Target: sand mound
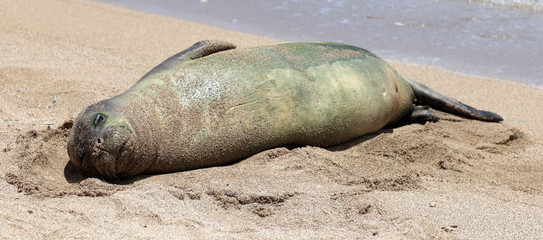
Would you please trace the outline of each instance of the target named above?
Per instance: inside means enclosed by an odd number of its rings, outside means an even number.
[[[486,179],[480,177],[491,173],[498,174],[503,170],[487,163],[484,158],[494,158],[498,155],[506,156],[522,150],[530,142],[521,131],[502,124],[488,123],[453,118],[435,123],[428,123],[424,125],[412,125],[391,129],[385,129],[373,135],[365,136],[350,142],[327,149],[309,146],[305,147],[281,148],[268,150],[244,160],[240,163],[225,167],[221,171],[239,171],[236,165],[247,166],[252,169],[243,169],[251,178],[262,177],[263,171],[288,172],[295,178],[316,177],[322,181],[363,189],[364,191],[381,190],[395,191],[421,189],[420,178],[424,176],[449,181],[483,180],[488,182],[497,180],[492,178]],[[50,197],[60,197],[65,195],[94,196],[105,196],[131,188],[139,183],[150,182],[168,185],[168,182],[184,181],[184,173],[170,174],[157,181],[147,177],[107,182],[97,179],[89,179],[75,170],[69,162],[66,152],[66,141],[74,121],[70,120],[55,129],[49,127],[44,130],[31,130],[19,135],[16,140],[14,149],[9,150],[18,167],[18,171],[6,173],[6,181],[16,186],[21,193]],[[289,193],[284,193],[279,196],[264,196],[242,197],[247,203],[252,201],[247,199],[261,199],[265,202],[275,203],[295,193],[295,188]],[[228,194],[226,190],[202,189],[205,193],[214,197],[218,200],[224,200],[225,196],[239,200],[235,192]]]

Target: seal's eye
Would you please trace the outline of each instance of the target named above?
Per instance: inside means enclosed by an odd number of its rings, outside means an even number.
[[[98,126],[107,118],[102,114],[97,114],[94,119],[94,126]]]

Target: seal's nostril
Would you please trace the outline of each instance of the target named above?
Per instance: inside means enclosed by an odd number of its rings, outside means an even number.
[[[84,160],[86,156],[86,154],[84,153],[77,159],[79,164],[79,165],[83,165]]]
[[[101,144],[103,141],[103,139],[101,138],[99,138],[95,141],[99,144]]]

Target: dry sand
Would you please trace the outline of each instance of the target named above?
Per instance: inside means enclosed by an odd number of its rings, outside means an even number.
[[[507,81],[457,74],[444,70],[395,62],[391,63],[404,75],[422,82],[439,91],[473,105],[500,113],[506,120],[502,123],[485,123],[453,117],[438,122],[387,129],[332,148],[305,147],[271,149],[232,165],[163,175],[148,176],[112,183],[93,178],[85,178],[70,167],[65,148],[72,121],[85,106],[123,92],[147,71],[171,55],[202,39],[220,39],[234,42],[241,47],[270,43],[276,40],[221,29],[187,21],[142,13],[93,2],[70,0],[0,0],[0,231],[1,239],[57,238],[80,239],[155,239],[172,238],[269,239],[290,238],[313,239],[543,239],[543,170],[542,166],[543,124],[543,90]]]

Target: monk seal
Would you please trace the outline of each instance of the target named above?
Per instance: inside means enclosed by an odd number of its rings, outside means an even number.
[[[143,76],[135,85],[122,94],[89,106],[78,115],[70,134],[67,149],[72,164],[88,176],[97,176],[109,179],[130,177],[139,174],[165,173],[228,164],[263,150],[284,145],[308,145],[325,147],[335,145],[379,130],[385,126],[412,119],[432,120],[436,115],[429,109],[418,108],[414,105],[426,104],[436,109],[480,120],[498,122],[504,120],[495,113],[478,110],[433,91],[421,84],[402,77],[383,60],[367,50],[343,44],[319,42],[293,42],[239,49],[230,43],[217,41],[202,41],[168,59]]]

